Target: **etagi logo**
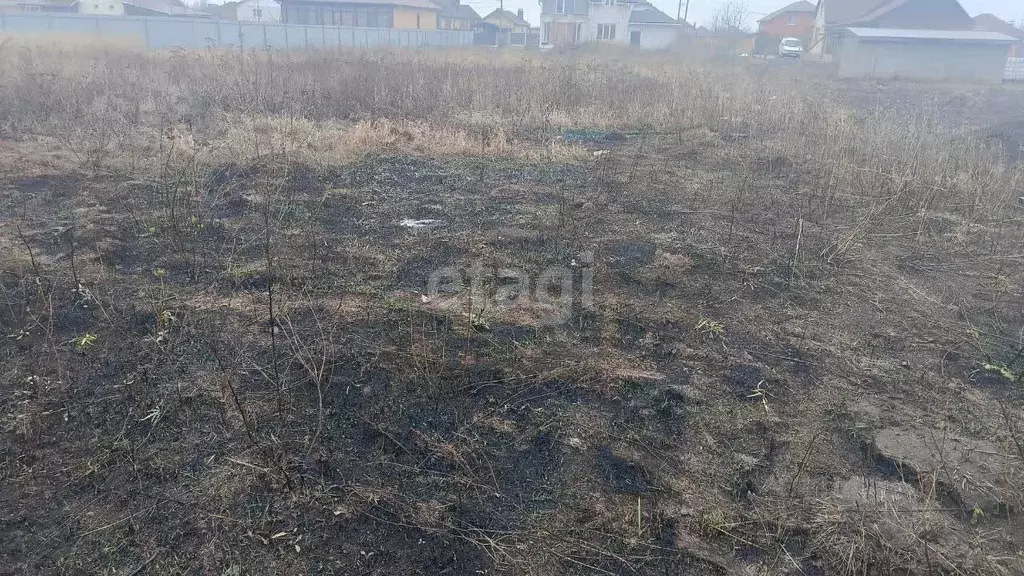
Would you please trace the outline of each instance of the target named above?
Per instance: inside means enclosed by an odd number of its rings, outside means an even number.
[[[439,269],[430,274],[427,283],[427,298],[431,300],[447,297],[454,297],[465,301],[475,314],[492,310],[505,311],[517,308],[528,309],[542,324],[557,325],[568,321],[571,317],[574,305],[587,310],[593,309],[593,252],[585,252],[565,266],[553,266],[545,268],[535,276],[520,268],[488,268],[478,262],[464,268],[448,267]]]

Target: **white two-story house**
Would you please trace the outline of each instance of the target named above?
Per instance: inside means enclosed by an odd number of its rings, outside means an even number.
[[[666,48],[675,41],[680,23],[659,10],[651,4],[642,0],[542,0],[541,29],[541,47],[550,47],[599,42],[629,44],[649,49]]]

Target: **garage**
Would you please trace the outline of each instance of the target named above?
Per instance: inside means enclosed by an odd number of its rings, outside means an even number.
[[[989,83],[998,83],[1002,81],[1005,71],[1009,46],[1015,42],[1014,38],[1001,33],[984,31],[865,28],[850,27],[842,30],[838,55],[840,77],[865,77],[885,79],[966,80]]]

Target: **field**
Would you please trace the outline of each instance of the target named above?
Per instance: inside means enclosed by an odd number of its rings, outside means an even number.
[[[1024,88],[842,83],[808,72],[772,74],[759,65],[607,50],[564,55],[378,50],[302,54],[146,53],[123,47],[57,48],[7,43],[0,53],[0,574],[253,574],[1012,575],[1024,569],[1024,199],[1024,171],[1006,134],[1019,134]]]

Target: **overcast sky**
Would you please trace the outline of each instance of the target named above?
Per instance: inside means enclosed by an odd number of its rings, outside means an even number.
[[[1024,3],[1019,0],[961,0],[961,5],[973,16],[987,12],[995,14],[1006,20],[1024,20]],[[745,0],[750,16],[748,23],[752,28],[760,17],[788,4],[795,0]],[[710,20],[716,6],[721,0],[690,0],[689,21],[705,24]],[[505,8],[512,11],[520,8],[524,10],[527,19],[535,25],[539,24],[540,9],[537,0],[505,0]],[[464,4],[469,4],[482,16],[499,7],[499,0],[462,0]],[[650,0],[659,8],[674,18],[678,8],[677,0]]]

